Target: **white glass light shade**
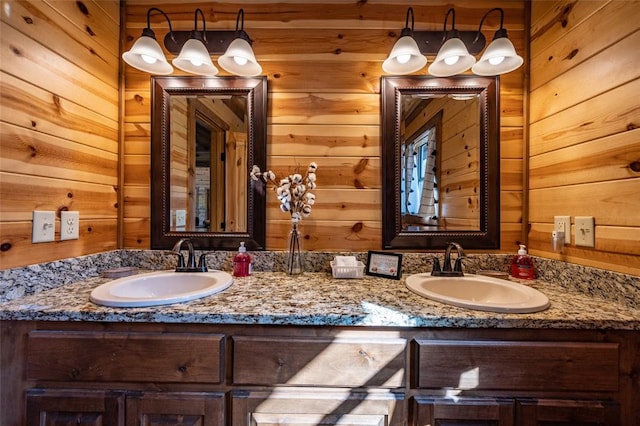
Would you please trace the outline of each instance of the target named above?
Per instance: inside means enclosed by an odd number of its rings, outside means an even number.
[[[415,40],[412,36],[406,35],[397,40],[388,57],[382,64],[383,71],[392,74],[408,74],[419,70],[425,66],[427,62],[427,58],[421,53]]]
[[[182,70],[193,74],[214,76],[219,72],[212,62],[208,51],[203,42],[195,38],[191,38],[185,42],[178,57],[172,60],[173,65]]]
[[[125,62],[135,68],[153,74],[165,75],[173,73],[173,67],[168,63],[164,54],[159,44],[154,38],[147,36],[141,36],[134,44],[128,52],[123,53],[122,57]]]
[[[235,38],[230,44],[226,51],[218,60],[219,65],[225,70],[233,74],[240,76],[247,76],[247,77],[260,75],[262,71],[262,67],[258,64],[250,44],[245,40],[241,38]]]
[[[481,58],[472,68],[473,74],[484,76],[490,76],[502,74],[510,72],[520,67],[523,63],[523,58],[517,54],[513,45],[507,37],[502,37],[493,40],[491,44],[486,49]]]
[[[458,38],[451,38],[444,43],[440,49],[436,58],[427,71],[432,75],[438,77],[445,77],[462,73],[470,69],[476,60],[473,56],[469,54],[465,44]]]

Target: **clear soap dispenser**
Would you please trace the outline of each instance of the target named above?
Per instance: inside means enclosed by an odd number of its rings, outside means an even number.
[[[245,277],[251,275],[251,259],[250,255],[246,253],[245,243],[241,241],[238,251],[233,260],[233,275],[237,277]]]
[[[511,264],[511,274],[514,278],[523,279],[535,279],[535,267],[533,259],[527,254],[527,249],[526,245],[520,244],[518,252],[513,258]]]

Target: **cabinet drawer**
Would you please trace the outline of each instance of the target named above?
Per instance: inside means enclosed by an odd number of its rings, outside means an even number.
[[[618,391],[619,371],[619,345],[610,343],[564,342],[483,341],[416,340],[413,383],[419,388],[447,388],[470,389],[572,391]]]
[[[394,387],[404,386],[406,339],[384,338],[379,339],[338,337],[334,338],[303,338],[238,336],[233,338],[233,384],[252,385],[274,385],[278,384],[297,385],[342,386],[357,387],[361,386]]]
[[[26,374],[28,379],[62,381],[135,382],[219,383],[224,379],[222,358],[225,336],[193,333],[138,333],[114,332],[46,331],[31,331],[28,337]]]

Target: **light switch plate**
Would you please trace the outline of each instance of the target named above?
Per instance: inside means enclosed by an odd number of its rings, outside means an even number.
[[[554,230],[557,232],[564,232],[565,238],[565,245],[571,244],[571,216],[554,216]]]
[[[575,223],[576,245],[577,246],[595,247],[595,232],[594,217],[588,216],[583,217],[579,216],[575,216]]]
[[[61,211],[60,240],[64,240],[79,239],[79,211]]]
[[[186,225],[186,210],[182,209],[178,210],[176,210],[176,227],[185,227]]]
[[[55,211],[33,211],[32,239],[32,243],[51,242],[55,240]]]

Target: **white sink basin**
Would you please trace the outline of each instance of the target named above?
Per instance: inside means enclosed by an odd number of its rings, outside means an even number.
[[[190,273],[177,273],[173,271],[161,271],[135,275],[110,281],[94,289],[91,293],[90,300],[97,304],[114,307],[141,307],[163,305],[189,301],[197,299],[223,291],[231,285],[233,281],[232,277],[228,273],[221,271]]]
[[[547,296],[537,290],[520,283],[480,275],[466,274],[462,277],[438,277],[432,276],[428,273],[413,274],[405,279],[407,288],[421,296],[440,302],[456,306],[478,310],[506,313],[526,313],[537,312],[545,309],[550,305]]]

